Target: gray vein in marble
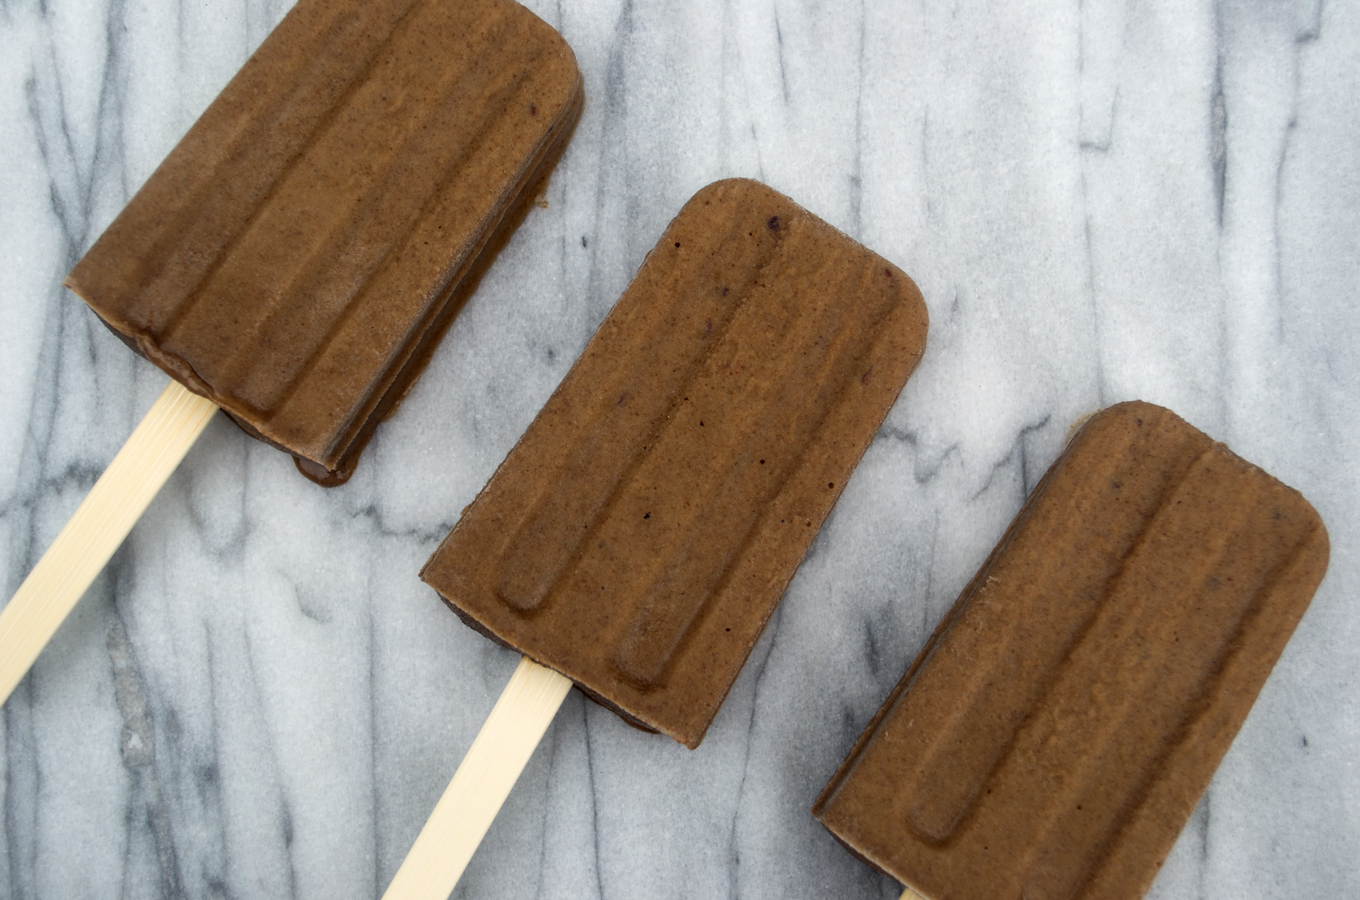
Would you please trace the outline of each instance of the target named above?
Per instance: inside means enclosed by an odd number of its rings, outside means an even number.
[[[547,756],[546,766],[550,774],[555,771],[556,766],[559,735],[557,728],[550,726],[551,734],[544,740],[540,742],[540,746],[536,753]],[[538,898],[542,897],[544,884],[546,880],[546,865],[548,850],[546,843],[539,845],[534,867],[538,882],[535,886],[534,897]],[[559,707],[559,717],[561,712]]]
[[[1047,467],[1047,464],[1032,472],[1026,442],[1030,436],[1046,428],[1050,424],[1051,416],[1046,414],[1040,420],[1024,424],[1016,435],[1005,455],[990,465],[986,478],[969,499],[973,503],[990,492],[999,474],[1013,466],[1017,467],[1020,475],[1019,496],[1013,507],[1017,510]]]
[[[1087,204],[1088,176],[1087,167],[1083,157],[1081,171],[1081,188],[1083,211],[1083,254],[1085,261],[1086,282],[1084,287],[1088,297],[1094,298],[1096,291],[1096,265],[1093,249],[1092,224],[1090,211]],[[1101,321],[1101,316],[1098,305],[1093,303],[1092,310],[1093,332],[1092,336],[1097,349],[1095,397],[1098,409],[1108,405],[1104,366],[1100,357],[1099,348],[1103,346]]]
[[[936,201],[936,192],[930,189],[930,176],[933,169],[930,149],[932,144],[930,108],[928,106],[923,114],[921,123],[920,152],[920,168],[923,175],[922,179],[926,218],[932,223],[938,218],[938,211]],[[956,305],[958,298],[956,292],[953,299]]]
[[[209,711],[207,752],[196,746],[192,736],[182,724],[174,706],[165,709],[165,740],[169,758],[169,768],[178,789],[174,802],[180,807],[180,814],[193,820],[212,835],[206,859],[177,859],[177,870],[173,877],[193,876],[190,892],[202,884],[218,895],[229,895],[227,880],[228,862],[219,758],[221,750],[217,726],[220,717],[217,681],[210,676],[217,668],[211,625],[205,623],[204,666],[208,673],[206,705]]]
[[[596,881],[596,897],[603,898],[604,894],[600,848],[600,822],[599,818],[600,800],[596,779],[596,772],[594,738],[589,719],[590,704],[583,699],[578,703],[581,713],[582,733],[584,737],[588,783],[587,795],[592,799],[589,812],[591,823],[593,865]]]
[[[926,554],[925,579],[923,594],[927,601],[921,605],[918,622],[919,646],[923,647],[929,636],[934,633],[935,623],[930,614],[932,604],[928,602],[935,598],[935,570],[937,562],[938,544],[940,524],[938,511],[933,511],[929,550]]]
[[[124,765],[130,769],[152,765],[154,761],[154,727],[149,714],[143,684],[121,618],[116,615],[106,640],[114,675],[115,700],[124,721],[122,748]]]
[[[67,125],[61,81],[51,71],[54,66],[50,45],[45,47],[38,68],[44,75],[32,74],[26,82],[26,98],[30,117],[39,126],[36,130],[37,148],[44,163],[55,175],[49,182],[51,210],[60,224],[68,246],[69,262],[73,265],[76,259],[75,248],[85,246],[87,224],[77,227],[76,222],[87,219],[88,184],[82,185],[74,159],[73,141]],[[63,198],[63,186],[75,187],[79,197]],[[55,98],[56,111],[54,115],[48,115],[47,97]],[[52,85],[48,90],[39,90],[39,84],[44,79]]]
[[[349,513],[350,521],[370,524],[376,536],[408,539],[413,543],[433,548],[448,534],[457,520],[435,521],[427,527],[417,528],[403,528],[387,524],[380,503],[372,503]]]
[[[45,398],[36,393],[28,409],[28,422],[21,451],[22,483],[28,488],[10,495],[3,508],[3,514],[8,515],[18,507],[24,510],[30,522],[25,531],[28,539],[25,545],[23,570],[27,571],[41,554],[42,548],[35,545],[33,517],[38,498],[46,495],[59,494],[74,486],[86,492],[102,471],[89,464],[69,462],[55,475],[48,475],[48,450],[56,429],[56,419],[61,410],[57,397]],[[57,348],[64,331],[65,319],[60,306],[49,306],[45,319],[44,335],[48,335],[39,354],[38,369],[46,374],[57,369]],[[17,578],[13,586],[18,587]]]
[[[149,830],[159,875],[160,897],[180,897],[179,866],[176,857],[172,817],[165,803],[155,762],[156,734],[145,692],[145,685],[121,617],[116,610],[106,642],[113,668],[116,701],[124,720],[123,761],[132,776],[132,799],[128,810],[130,831],[137,830],[136,821],[142,818],[144,827]],[[125,862],[125,872],[132,864],[128,858]],[[127,854],[133,853],[130,840]]]
[[[927,459],[920,449],[918,434],[884,424],[877,434],[875,440],[889,440],[904,443],[914,451],[915,462],[913,466],[912,476],[916,484],[922,486],[928,485],[936,479],[945,465],[952,460],[961,464],[962,446],[956,442],[942,447],[932,459]]]
[[[849,176],[850,219],[849,232],[852,236],[861,237],[863,228],[862,217],[863,166],[863,113],[865,78],[864,74],[866,17],[863,0],[859,3],[858,32],[858,57],[856,67],[857,72],[855,98],[854,142],[853,164]]]
[[[263,733],[265,773],[255,772],[268,778],[272,794],[276,794],[274,815],[278,818],[272,824],[278,829],[282,842],[282,852],[286,874],[286,896],[292,898],[298,897],[298,879],[293,855],[290,851],[294,842],[293,814],[286,787],[280,775],[282,768],[274,738],[274,728],[267,721]],[[258,692],[262,682],[257,669],[256,653],[253,648],[249,628],[242,626],[241,633],[246,668],[250,675],[248,686]],[[267,718],[267,707],[257,693],[251,705]]]
[[[1222,56],[1220,52],[1214,75],[1214,84],[1211,92],[1212,104],[1210,120],[1211,126],[1211,167],[1213,175],[1216,215],[1219,228],[1223,227],[1226,185],[1226,146],[1227,112],[1223,90],[1222,71]]]
[[[784,105],[789,106],[791,102],[789,83],[784,47],[785,47],[783,33],[779,18],[779,10],[776,5],[773,14],[773,19],[777,52],[777,58],[779,65],[779,83]]]
[[[1209,846],[1212,806],[1212,788],[1202,797],[1187,827],[1197,833],[1197,838],[1200,845],[1200,862],[1198,892],[1200,897],[1208,898],[1211,886],[1208,881]]]
[[[740,883],[742,872],[741,852],[738,837],[738,830],[752,765],[752,743],[749,736],[755,732],[761,705],[759,701],[771,658],[779,641],[780,623],[782,619],[780,607],[776,607],[760,640],[743,668],[750,669],[750,676],[754,684],[752,701],[745,728],[748,738],[743,744],[741,759],[737,764],[741,774],[737,784],[731,817],[727,826],[726,856],[728,864],[728,885],[729,897],[739,898],[741,894]]]
[[[371,882],[372,892],[376,894],[386,884],[383,868],[383,860],[386,855],[385,834],[381,824],[381,812],[379,802],[376,798],[369,808],[369,827],[371,831],[371,845],[372,853]],[[365,661],[367,668],[367,687],[368,719],[376,732],[380,716],[377,666],[380,652],[376,646],[376,638],[372,638]],[[371,741],[368,762],[370,784],[379,785],[381,776],[377,755],[371,751]],[[377,635],[379,626],[374,620],[374,611],[370,603],[368,614],[370,635]]]
[[[4,796],[5,800],[4,820],[6,827],[6,882],[10,887],[9,896],[16,899],[37,897],[34,879],[36,871],[36,823],[39,807],[40,781],[32,719],[32,695],[31,680],[26,679],[15,690],[4,710],[6,755]]]

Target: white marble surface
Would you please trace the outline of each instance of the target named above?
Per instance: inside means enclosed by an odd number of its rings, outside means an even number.
[[[301,479],[288,458],[216,420],[0,714],[0,898],[372,898],[380,895],[512,669],[515,657],[461,626],[415,573],[553,389],[668,220],[699,186],[729,174],[760,177],[913,273],[928,300],[933,327],[926,357],[828,522],[705,742],[695,753],[637,731],[572,693],[455,894],[470,897],[896,897],[899,888],[852,859],[807,814],[816,793],[1051,460],[1074,416],[1125,398],[1163,403],[1306,493],[1327,521],[1333,546],[1329,576],[1154,888],[1155,898],[1360,898],[1360,356],[1360,2],[826,2],[658,0],[537,0],[531,5],[575,47],[588,90],[585,116],[547,194],[487,277],[398,416],[381,428],[351,484],[328,492]],[[288,0],[4,0],[0,15],[0,586],[8,597],[159,391],[166,377],[115,341],[58,281],[285,10]]]

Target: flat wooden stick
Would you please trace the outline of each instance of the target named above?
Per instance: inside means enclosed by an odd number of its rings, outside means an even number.
[[[218,407],[172,380],[0,614],[0,704],[4,703],[81,596],[102,569],[207,424]]]
[[[927,899],[909,887],[905,887],[903,892],[899,900],[927,900]]]
[[[384,900],[446,900],[572,686],[571,680],[524,657],[517,668],[384,895]]]

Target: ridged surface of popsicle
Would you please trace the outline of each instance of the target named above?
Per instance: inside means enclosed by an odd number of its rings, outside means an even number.
[[[927,318],[918,290],[902,272],[764,185],[737,179],[704,188],[677,216],[555,394],[421,573],[469,623],[567,677],[635,722],[663,732],[692,747],[698,744],[813,538],[924,349]]]
[[[581,108],[581,83],[571,51],[551,28],[511,0],[382,0],[365,3],[300,0],[67,278],[67,284],[135,348],[191,388],[215,401],[252,433],[299,456],[312,476],[351,467],[373,424],[398,400],[485,264],[556,157]]]
[[[1087,423],[1043,480],[817,801],[813,814],[855,853],[930,899],[1139,898],[1145,893],[1238,729],[1326,570],[1327,532],[1304,498],[1168,412],[1146,403],[1127,403],[1105,410]]]

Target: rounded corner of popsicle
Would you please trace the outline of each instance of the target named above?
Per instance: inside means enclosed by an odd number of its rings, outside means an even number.
[[[774,189],[759,180],[745,176],[728,176],[714,181],[698,192],[696,196],[702,195],[707,191],[730,190],[748,190],[772,195],[777,193]]]
[[[1330,565],[1331,542],[1327,527],[1316,507],[1298,490],[1288,485],[1281,483],[1284,490],[1296,496],[1306,517],[1311,520],[1311,529],[1301,543],[1299,552],[1302,564],[1308,570],[1303,579],[1310,583],[1312,592],[1316,593],[1325,578]]]
[[[902,302],[910,304],[920,320],[916,323],[921,335],[922,352],[928,336],[930,321],[929,310],[922,292],[913,278],[896,264],[880,256],[883,263],[883,276],[894,285]]]
[[[1095,414],[1092,418],[1144,418],[1176,415],[1168,409],[1140,399],[1131,399],[1112,404]]]
[[[89,300],[79,280],[78,274],[79,264],[62,278],[61,285],[73,293],[88,304]]]
[[[716,203],[739,204],[743,202],[766,202],[773,199],[785,202],[792,202],[764,183],[748,177],[740,176],[730,176],[713,181],[698,190],[685,205],[686,208],[696,206],[707,206]]]
[[[529,8],[513,0],[500,0],[508,11],[513,11],[524,16],[532,29],[537,32],[535,36],[547,46],[557,51],[567,70],[580,80],[580,69],[576,56],[568,41],[555,27]]]
[[[1135,399],[1118,402],[1079,417],[1071,425],[1066,443],[1068,447],[1075,446],[1079,438],[1088,438],[1104,431],[1124,429],[1140,429],[1150,423],[1158,422],[1170,417],[1188,427],[1173,411],[1145,401]]]

